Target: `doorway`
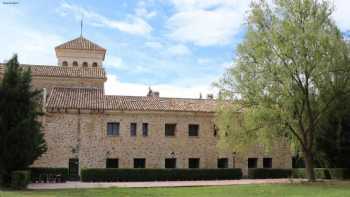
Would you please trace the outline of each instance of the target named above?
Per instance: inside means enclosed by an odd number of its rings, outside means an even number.
[[[73,181],[77,181],[80,180],[79,173],[79,159],[75,158],[71,158],[73,159],[69,159],[69,180]]]

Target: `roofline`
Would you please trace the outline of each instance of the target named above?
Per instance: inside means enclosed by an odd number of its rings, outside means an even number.
[[[80,108],[62,107],[49,107],[46,103],[46,108],[52,110],[48,110],[49,112],[54,113],[56,112],[53,110],[80,110],[78,111],[84,110],[89,111],[108,112],[151,112],[155,113],[159,112],[174,113],[197,113],[210,114],[214,114],[217,112],[215,111],[203,111],[185,110],[136,110],[124,109],[126,110],[118,109],[110,109],[92,108]],[[52,94],[52,90],[50,94],[50,95]]]
[[[102,79],[107,80],[106,74],[106,72],[104,77],[84,77],[66,76],[56,76],[52,75],[36,74],[33,75],[33,73],[32,73],[32,77],[40,77],[61,78],[76,78],[93,79]],[[64,68],[68,68],[66,67],[62,67],[57,65],[47,65],[29,64],[18,64],[22,67],[28,66],[29,67],[33,66],[42,67],[47,67]],[[90,68],[72,67],[68,67],[69,68],[87,69],[97,69],[95,68]],[[1,65],[5,66],[7,64],[5,63],[0,63],[0,67]],[[105,71],[103,67],[102,67],[98,69],[103,69],[105,73]],[[0,71],[0,73],[3,73],[1,70]],[[4,68],[3,70],[5,70]],[[67,88],[69,88],[68,86]]]
[[[73,50],[79,50],[94,51],[102,51],[106,52],[108,50],[102,47],[100,48],[102,49],[84,49],[70,48],[57,48],[60,46],[57,46],[53,49],[58,50],[68,50],[66,49]]]

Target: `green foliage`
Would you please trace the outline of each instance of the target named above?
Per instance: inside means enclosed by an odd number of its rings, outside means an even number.
[[[61,181],[65,182],[68,178],[68,168],[44,168],[34,167],[36,168],[31,168],[29,169],[31,173],[31,178],[32,182],[40,181],[41,180],[45,178],[45,176],[51,175],[52,176],[57,176],[57,175],[61,176]]]
[[[350,54],[349,47],[338,28],[330,17],[333,11],[328,1],[304,0],[275,0],[272,7],[266,1],[262,0],[252,3],[247,23],[247,30],[244,41],[237,47],[237,55],[234,66],[228,70],[217,85],[221,91],[222,105],[218,110],[217,123],[221,132],[227,134],[227,139],[221,139],[225,142],[229,141],[233,148],[242,147],[248,147],[257,143],[262,143],[270,147],[274,141],[282,139],[289,142],[293,150],[302,152],[308,172],[312,173],[313,163],[315,152],[315,142],[325,122],[325,118],[336,109],[337,113],[342,108],[338,107],[344,99],[350,95]],[[238,125],[234,118],[236,113],[241,113],[241,121]],[[234,104],[234,97],[239,97],[241,101],[235,107],[227,107]],[[314,179],[311,173],[309,178]]]
[[[3,174],[5,184],[9,184],[11,176],[10,175],[12,171],[25,169],[30,165],[42,154],[46,151],[46,146],[41,129],[41,124],[39,120],[41,113],[40,99],[41,95],[40,91],[33,90],[31,84],[31,70],[20,67],[15,55],[6,65],[5,73],[2,81],[0,85],[0,138],[0,168]]]
[[[13,171],[11,174],[11,188],[16,189],[25,189],[30,182],[30,172],[28,171]]]
[[[248,178],[253,179],[268,179],[285,178],[290,178],[292,174],[292,170],[290,169],[269,169],[257,168],[255,169],[248,169]]]
[[[342,110],[336,110],[323,120],[321,121],[324,123],[321,129],[321,134],[317,138],[316,144],[317,154],[317,160],[321,163],[323,167],[334,168],[346,168],[350,166],[350,111],[350,97],[339,106]]]
[[[95,182],[118,181],[165,181],[188,180],[218,180],[237,179],[241,179],[242,175],[241,169],[81,169],[81,180],[84,182]]]
[[[348,168],[315,168],[314,171],[315,171],[315,175],[317,179],[337,179],[339,180],[350,179],[350,169]],[[295,178],[306,178],[305,171],[305,169],[303,168],[297,168],[292,170],[292,177]]]

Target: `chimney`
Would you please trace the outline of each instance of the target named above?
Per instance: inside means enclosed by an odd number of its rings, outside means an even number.
[[[149,90],[147,94],[147,97],[159,97],[160,93],[157,91],[153,91],[150,87]]]
[[[159,97],[160,94],[159,91],[154,91],[153,94],[154,97]]]
[[[213,94],[207,94],[207,99],[211,99],[209,100],[213,99],[214,99],[214,98]]]

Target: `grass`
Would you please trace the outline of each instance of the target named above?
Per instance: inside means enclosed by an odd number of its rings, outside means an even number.
[[[189,196],[194,197],[270,197],[303,197],[301,196],[310,197],[308,196],[317,197],[341,197],[350,196],[350,182],[319,182],[317,183],[289,184],[281,184],[239,185],[229,186],[207,187],[188,187],[166,188],[119,188],[97,189],[73,189],[65,190],[15,191],[0,191],[0,197],[88,197],[92,196],[97,197],[133,197],[137,196],[154,197],[185,197]]]

